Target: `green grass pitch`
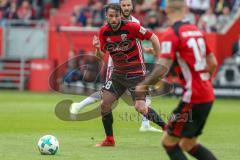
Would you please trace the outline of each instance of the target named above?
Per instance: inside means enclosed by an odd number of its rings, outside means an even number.
[[[162,134],[156,133],[140,133],[138,130],[140,126],[140,121],[137,114],[133,108],[128,106],[121,101],[118,107],[114,111],[114,129],[117,147],[113,148],[97,148],[93,146],[104,138],[104,132],[100,118],[83,122],[67,122],[59,120],[54,113],[55,104],[61,100],[66,99],[71,99],[77,102],[85,97],[73,96],[53,93],[41,94],[28,92],[4,91],[0,91],[0,160],[147,160],[169,160],[160,144],[160,139]],[[202,143],[208,147],[222,160],[240,160],[240,100],[229,100],[217,99],[207,124],[204,130],[204,134],[199,139]],[[60,142],[60,149],[56,156],[44,156],[39,153],[37,147],[37,142],[39,138],[46,134],[52,134],[58,138]],[[161,110],[166,120],[172,109],[177,105],[179,99],[175,98],[163,98],[154,98],[152,104],[157,111]]]

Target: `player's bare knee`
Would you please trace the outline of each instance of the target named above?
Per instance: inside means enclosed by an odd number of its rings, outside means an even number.
[[[111,112],[111,105],[113,104],[106,101],[102,101],[101,106],[101,111],[102,113],[106,113]]]
[[[169,133],[165,132],[164,131],[163,137],[162,135],[161,142],[162,146],[173,146],[177,144],[179,140],[178,138],[173,137],[167,134]]]
[[[168,145],[166,139],[166,137],[162,137],[160,141],[162,146],[167,146]]]
[[[191,149],[190,144],[186,142],[180,141],[179,145],[182,150],[187,152],[188,151]]]
[[[165,132],[164,133],[160,141],[161,141],[162,146],[168,146],[169,144],[168,138]]]
[[[196,144],[196,139],[194,138],[192,139],[184,138],[180,140],[179,145],[181,149],[187,152],[191,150]]]

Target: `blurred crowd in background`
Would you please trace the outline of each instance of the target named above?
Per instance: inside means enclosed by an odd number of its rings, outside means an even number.
[[[217,32],[221,30],[231,19],[233,14],[237,11],[240,6],[240,0],[187,0],[188,12],[187,17],[191,23],[198,25],[203,31],[208,32]],[[167,20],[165,11],[166,7],[166,0],[136,0],[134,3],[134,8],[133,15],[140,21],[141,25],[145,27],[153,30],[158,31],[167,26]],[[118,4],[118,0],[90,0],[86,6],[77,5],[73,8],[73,12],[70,21],[70,25],[82,26],[91,27],[98,27],[102,26],[105,22],[104,9],[105,4],[114,2]]]
[[[188,18],[190,22],[199,26],[203,31],[208,32],[220,32],[226,24],[227,24],[231,21],[232,15],[237,12],[240,6],[240,0],[186,0],[188,8],[186,12],[188,13],[186,18]],[[10,20],[14,19],[23,20],[44,19],[48,19],[50,15],[51,10],[59,7],[59,4],[64,0],[0,0],[0,21],[3,26],[5,20]],[[165,11],[166,7],[166,0],[133,0],[134,4],[133,16],[137,18],[144,27],[151,29],[155,31],[159,31],[167,26],[167,20]],[[87,5],[83,6],[79,5],[74,6],[72,14],[69,21],[70,25],[76,26],[91,27],[100,27],[105,23],[104,6],[109,3],[118,3],[120,0],[89,0]]]
[[[0,0],[0,20],[2,24],[4,21],[5,20],[29,20],[40,19],[45,18],[45,19],[49,18],[50,14],[50,10],[53,8],[58,8],[61,0]]]

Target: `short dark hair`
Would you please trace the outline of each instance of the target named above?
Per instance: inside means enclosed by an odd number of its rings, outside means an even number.
[[[131,0],[132,4],[134,4],[136,2],[133,0]],[[119,0],[119,4],[120,3],[124,0]]]
[[[111,3],[109,4],[108,4],[104,6],[105,12],[106,13],[107,13],[109,9],[116,10],[114,11],[121,12],[121,8],[119,4],[117,3]]]
[[[134,6],[135,8],[136,2],[135,0],[131,0],[131,2],[134,9]],[[121,4],[122,1],[125,1],[123,0],[119,0],[119,4]]]

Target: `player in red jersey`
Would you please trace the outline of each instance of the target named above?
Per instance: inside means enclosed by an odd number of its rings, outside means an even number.
[[[101,95],[101,91],[96,91],[98,92],[95,92],[80,102],[74,103],[73,102],[70,108],[70,113],[76,115],[84,108],[90,105],[99,101],[101,101],[102,97]],[[122,20],[126,21],[135,22],[139,24],[141,23],[135,18],[135,17],[131,15],[133,10],[133,4],[132,0],[120,0],[119,3],[121,7],[122,15]],[[162,132],[162,130],[156,128],[152,126],[151,126],[149,121],[146,117],[142,116],[142,121],[141,126],[139,129],[140,132],[145,132],[149,131],[154,132]],[[110,77],[112,72],[113,64],[112,59],[109,55],[108,57],[108,64],[106,75],[106,79],[107,81]],[[128,91],[127,93],[126,91],[122,97],[124,101],[128,104],[132,105],[132,101],[129,97]],[[143,48],[144,52],[155,55],[152,48]],[[147,96],[146,99],[146,103],[149,105],[151,105],[151,96]],[[96,37],[95,36],[94,41],[95,41],[98,43],[99,39]],[[141,46],[141,41],[140,41],[136,43],[139,43]]]
[[[178,106],[173,112],[165,131],[162,140],[162,144],[171,160],[187,160],[187,158],[182,151],[188,152],[192,156],[199,160],[216,160],[216,157],[206,148],[197,142],[197,138],[201,133],[211,109],[215,98],[214,97],[213,89],[211,83],[211,77],[217,66],[216,58],[207,45],[203,33],[194,25],[192,25],[184,19],[185,15],[184,11],[185,7],[184,0],[169,0],[167,6],[167,12],[170,23],[173,25],[167,29],[160,40],[161,42],[161,52],[159,60],[152,73],[142,82],[136,87],[137,98],[141,98],[141,94],[146,90],[148,85],[156,84],[159,78],[164,76],[175,60],[177,62],[180,68],[179,76],[182,77],[182,84],[184,87],[184,92],[181,101]],[[137,100],[135,105],[144,105],[142,100]]]
[[[113,128],[112,130],[113,119],[111,111],[111,107],[116,100],[128,89],[130,91],[133,101],[135,101],[135,94],[134,89],[137,84],[144,79],[145,73],[145,66],[143,56],[142,47],[138,40],[147,40],[151,41],[154,49],[155,53],[160,53],[160,48],[159,41],[156,35],[142,27],[138,24],[133,22],[121,21],[121,7],[117,4],[110,4],[106,6],[106,15],[108,24],[102,27],[99,32],[99,37],[100,45],[96,39],[94,46],[95,46],[97,50],[97,54],[101,56],[101,55],[105,53],[109,53],[113,61],[113,70],[110,78],[103,87],[102,94],[101,110],[102,114],[102,120],[104,127],[106,135],[106,139],[101,143],[96,146],[114,146],[115,144],[113,136]],[[136,110],[147,118],[160,126],[165,125],[157,113],[151,108],[135,106]],[[145,100],[145,96],[143,99]]]

